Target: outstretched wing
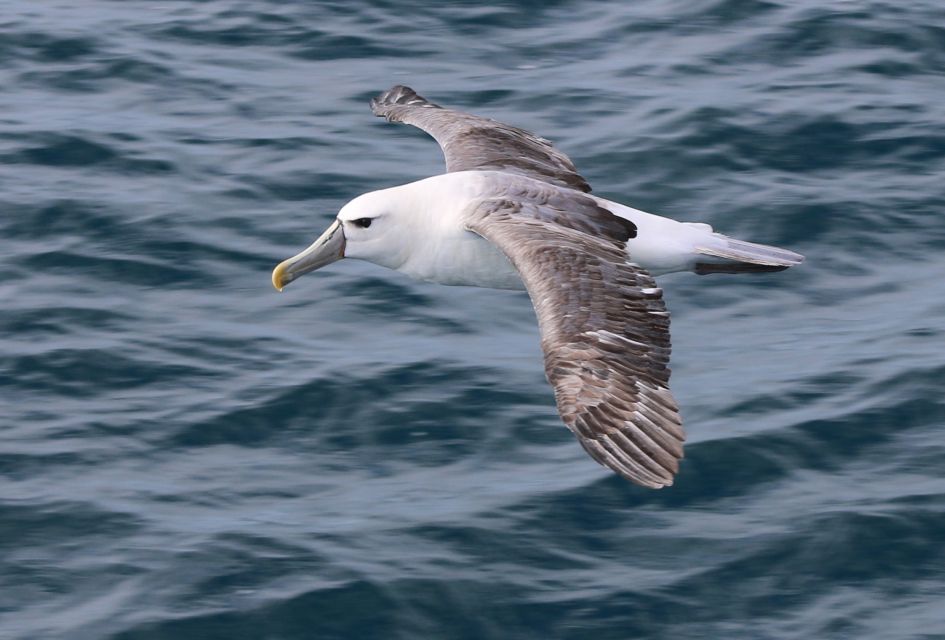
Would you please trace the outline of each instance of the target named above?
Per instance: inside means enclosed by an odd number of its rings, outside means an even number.
[[[402,122],[416,126],[429,134],[438,142],[444,153],[448,172],[471,170],[494,170],[524,175],[553,184],[586,192],[592,190],[587,182],[577,171],[571,160],[548,141],[527,131],[489,119],[441,107],[428,101],[408,87],[397,85],[370,101],[373,113],[392,122]]]
[[[671,485],[683,453],[684,434],[678,408],[668,388],[670,347],[669,319],[660,290],[647,272],[626,260],[626,233],[617,228],[599,230],[594,236],[554,221],[561,214],[586,207],[591,198],[572,192],[575,202],[550,204],[508,199],[491,199],[480,202],[469,214],[467,227],[499,247],[517,268],[533,301],[539,324],[547,378],[554,388],[560,416],[595,460],[635,483],[654,488]]]

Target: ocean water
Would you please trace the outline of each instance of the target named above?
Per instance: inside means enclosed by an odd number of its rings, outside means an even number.
[[[945,638],[945,230],[945,11],[939,1],[590,0],[518,3],[6,0],[0,18],[0,635],[10,639],[317,639]],[[558,419],[543,372],[533,312],[525,294],[422,284],[366,263],[343,261],[276,293],[268,282],[272,266],[310,243],[348,198],[443,171],[439,150],[423,133],[372,117],[368,98],[395,83],[409,84],[430,99],[523,126],[556,141],[601,195],[677,219],[705,222],[730,235],[791,248],[808,256],[805,265],[779,274],[705,277],[679,273],[660,280],[673,318],[673,387],[688,429],[687,453],[675,486],[657,492],[631,485],[593,463]]]

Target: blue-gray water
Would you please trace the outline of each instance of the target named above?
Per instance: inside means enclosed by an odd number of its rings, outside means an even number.
[[[945,638],[945,348],[945,132],[945,13],[940,2],[670,0],[506,3],[205,1],[7,0],[0,18],[0,636],[11,639],[584,638]],[[657,492],[635,487],[594,464],[559,421],[543,373],[533,312],[524,294],[421,284],[365,263],[344,261],[276,293],[268,280],[273,265],[307,245],[351,196],[441,172],[440,151],[424,134],[371,117],[366,101],[394,83],[408,84],[433,100],[517,124],[557,141],[601,195],[679,219],[708,222],[726,233],[803,252],[808,262],[785,273],[743,277],[678,274],[661,280],[673,315],[673,385],[690,437],[676,486]]]

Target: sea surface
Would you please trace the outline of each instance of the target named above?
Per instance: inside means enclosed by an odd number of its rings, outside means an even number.
[[[505,2],[379,2],[4,0],[0,18],[0,631],[3,640],[354,639],[945,639],[945,8],[940,1],[689,0]],[[673,320],[673,387],[688,429],[686,457],[674,487],[656,491],[634,486],[593,463],[559,420],[544,376],[533,310],[524,293],[426,285],[364,262],[342,261],[275,292],[270,269],[309,244],[354,195],[443,172],[441,153],[424,133],[371,116],[369,98],[399,82],[433,100],[537,131],[569,154],[600,196],[807,255],[804,265],[779,274],[661,278]]]

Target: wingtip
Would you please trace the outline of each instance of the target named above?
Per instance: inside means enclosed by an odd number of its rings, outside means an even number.
[[[392,107],[399,106],[419,106],[437,108],[441,107],[430,102],[410,87],[405,85],[397,84],[373,98],[371,101],[372,112],[379,117],[388,117]]]
[[[376,106],[380,107],[401,104],[408,102],[410,98],[417,97],[416,92],[411,88],[405,85],[397,84],[375,96],[371,101],[372,106]]]

